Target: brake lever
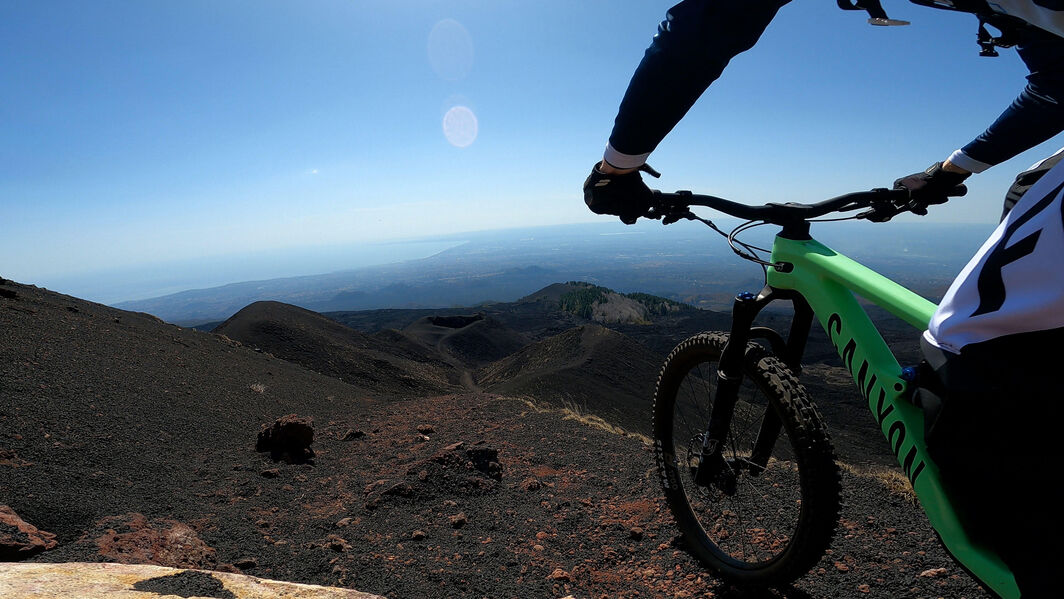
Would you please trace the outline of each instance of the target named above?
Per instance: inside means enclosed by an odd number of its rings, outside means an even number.
[[[695,215],[691,212],[689,206],[684,204],[664,203],[658,203],[650,208],[645,216],[650,219],[661,220],[663,225],[668,225],[684,219],[691,220],[696,219]],[[688,196],[693,194],[689,191],[678,191],[676,194]],[[654,189],[654,196],[660,196],[660,191]]]
[[[695,220],[695,215],[688,210],[683,213],[673,213],[666,216],[662,219],[662,225],[668,225],[685,219],[688,220]]]
[[[685,206],[680,207],[674,206],[666,207],[652,207],[643,217],[655,220],[661,220],[663,225],[668,225],[685,219],[690,220],[695,219],[695,215]]]
[[[862,219],[877,223],[890,221],[893,217],[906,211],[910,210],[910,202],[907,198],[904,202],[897,202],[885,198],[881,199],[872,200],[869,205],[868,209],[856,215],[856,219]]]
[[[866,210],[856,215],[857,219],[867,220],[871,222],[886,222],[890,220],[900,212],[890,202],[876,202]]]

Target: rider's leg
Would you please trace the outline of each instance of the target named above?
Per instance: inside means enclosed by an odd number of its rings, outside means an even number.
[[[1064,329],[1009,336],[965,347],[960,354],[951,354],[930,346],[924,348],[943,386],[936,390],[943,401],[938,412],[928,415],[927,449],[941,470],[942,479],[970,534],[998,552],[1013,571],[1025,598],[1059,596],[1058,557],[1053,541],[1064,534],[1064,481],[1059,468],[1062,457],[1059,435],[1064,409],[1060,402],[1059,381],[1060,345],[1064,340]]]

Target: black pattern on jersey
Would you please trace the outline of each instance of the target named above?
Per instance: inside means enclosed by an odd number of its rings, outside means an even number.
[[[1054,189],[1011,224],[1007,228],[1003,236],[990,253],[979,274],[977,285],[980,301],[979,305],[971,317],[998,311],[1004,303],[1006,294],[1002,273],[1004,267],[1032,253],[1036,246],[1043,229],[1039,229],[1009,247],[1009,243],[1018,229],[1049,206],[1064,187],[1064,182]]]

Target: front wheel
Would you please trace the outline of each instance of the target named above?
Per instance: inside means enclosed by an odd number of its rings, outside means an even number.
[[[716,390],[720,357],[729,335],[721,333],[704,333],[687,339],[671,352],[660,373],[653,407],[655,452],[666,499],[690,550],[703,564],[731,583],[747,586],[778,586],[788,584],[809,571],[823,556],[833,536],[840,507],[840,475],[822,419],[803,388],[785,366],[755,343],[748,346],[743,367],[743,380],[727,434],[722,440],[711,479],[698,471],[706,451],[706,430]]]

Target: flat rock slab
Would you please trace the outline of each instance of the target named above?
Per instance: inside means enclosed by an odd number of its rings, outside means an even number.
[[[101,597],[112,599],[155,599],[179,597],[206,599],[383,599],[385,598],[353,590],[268,580],[245,575],[208,571],[170,568],[158,566],[103,563],[0,563],[0,597],[15,599],[95,599]]]

